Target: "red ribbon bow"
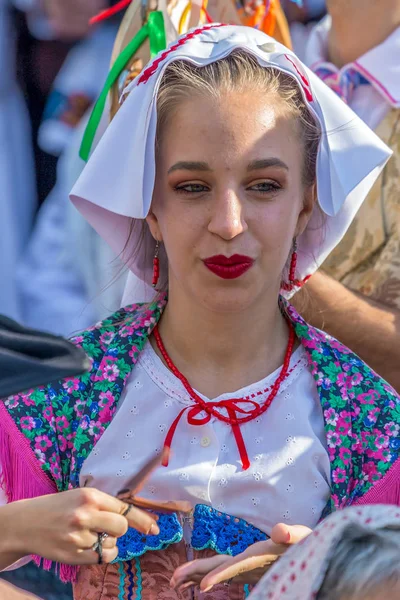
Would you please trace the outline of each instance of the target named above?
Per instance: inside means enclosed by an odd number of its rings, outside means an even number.
[[[249,399],[228,399],[214,402],[207,402],[207,407],[196,405],[188,406],[182,409],[172,424],[165,439],[164,448],[171,449],[172,442],[178,425],[183,414],[187,411],[187,420],[190,425],[199,426],[204,425],[210,422],[212,415],[212,409],[219,408],[225,408],[228,414],[229,420],[235,437],[241,460],[243,469],[246,470],[251,466],[240,427],[240,418],[238,414],[248,416],[255,409],[259,408],[257,403]],[[168,466],[169,458],[169,453],[167,453],[167,458],[162,462],[163,466]],[[251,405],[248,411],[240,407],[239,404]],[[200,413],[205,413],[205,416],[199,418]],[[210,412],[206,411],[210,408]]]

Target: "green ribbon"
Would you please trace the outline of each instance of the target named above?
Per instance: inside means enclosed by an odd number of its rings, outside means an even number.
[[[138,32],[117,58],[110,71],[102,91],[94,107],[84,134],[80,150],[80,156],[85,162],[89,158],[96,133],[106,105],[108,95],[111,89],[131,59],[143,44],[147,38],[149,38],[151,58],[154,58],[158,53],[166,48],[166,37],[163,13],[160,11],[153,11],[149,13],[147,22]]]

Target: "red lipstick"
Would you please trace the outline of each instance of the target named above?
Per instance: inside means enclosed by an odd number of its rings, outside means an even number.
[[[203,261],[204,265],[213,273],[223,279],[235,279],[241,276],[253,266],[254,260],[247,256],[235,254],[234,256],[228,257],[221,255],[212,256]]]

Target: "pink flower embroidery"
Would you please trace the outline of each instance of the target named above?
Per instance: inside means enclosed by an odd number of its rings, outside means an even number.
[[[113,403],[115,399],[113,394],[109,391],[105,391],[107,392],[101,392],[99,395],[99,403],[101,407],[104,407],[108,406]]]
[[[72,379],[68,379],[64,381],[63,385],[64,389],[66,389],[69,394],[75,391],[79,390],[79,384],[80,382],[78,378],[74,378]]]
[[[60,416],[62,417],[56,417],[55,422],[56,420],[56,426],[59,431],[61,431],[64,429],[68,428],[69,424],[67,418],[64,416]]]
[[[35,440],[35,448],[45,451],[47,448],[51,447],[52,444],[50,440],[47,435],[41,435],[43,436],[38,436]]]
[[[34,418],[29,416],[25,416],[20,419],[20,424],[22,429],[31,430],[35,427],[35,422]]]
[[[107,364],[103,369],[103,378],[108,381],[112,382],[116,380],[120,372],[116,364]]]
[[[336,426],[339,417],[335,410],[332,408],[330,408],[324,411],[324,413],[325,419],[327,423],[331,425]]]
[[[384,427],[385,432],[387,436],[393,437],[397,437],[399,433],[400,429],[400,426],[392,421],[392,422],[387,423]]]
[[[347,448],[342,447],[339,451],[339,456],[345,465],[347,465],[351,462],[352,454],[349,448]]]
[[[332,474],[332,478],[335,483],[341,483],[345,482],[347,477],[346,472],[344,469],[338,468],[334,470]]]
[[[329,448],[335,448],[335,447],[340,445],[341,443],[341,438],[339,434],[335,431],[329,431],[327,434],[327,444]]]

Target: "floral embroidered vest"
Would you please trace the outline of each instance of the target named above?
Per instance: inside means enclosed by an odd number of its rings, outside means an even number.
[[[383,120],[376,130],[377,135],[393,150],[393,155],[358,212],[343,240],[332,252],[324,263],[323,268],[328,274],[348,287],[386,305],[400,308],[400,109],[392,109]]]
[[[160,296],[153,303],[128,306],[73,339],[86,351],[92,363],[91,371],[81,377],[66,380],[10,397],[0,404],[0,455],[3,469],[2,482],[10,501],[79,487],[80,469],[95,445],[112,421],[122,390],[166,303],[165,297]],[[325,424],[327,447],[331,463],[331,497],[327,511],[337,510],[353,503],[380,502],[400,504],[400,402],[396,392],[353,353],[327,334],[307,325],[289,304],[286,308],[298,338],[307,352],[310,371],[314,377],[320,398]],[[266,533],[239,519],[231,518],[207,506],[198,505],[194,514],[192,546],[196,550],[212,550],[220,553],[236,555],[252,543],[266,538]],[[124,568],[132,568],[132,561],[147,556],[148,551],[165,550],[182,540],[182,526],[176,515],[164,515],[160,519],[160,535],[147,537],[130,530],[119,542],[119,562],[131,566],[121,566],[121,577],[126,576]],[[76,568],[60,565],[60,576],[64,580],[71,580],[76,576]],[[50,563],[42,561],[44,568],[50,568]]]

